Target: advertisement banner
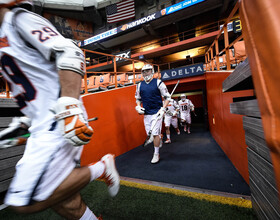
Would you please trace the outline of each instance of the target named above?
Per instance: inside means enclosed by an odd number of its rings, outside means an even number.
[[[116,63],[122,62],[126,61],[126,59],[122,59],[121,57],[126,58],[131,58],[131,49],[127,49],[129,50],[122,51],[118,53],[114,53],[113,55],[119,56],[117,57],[116,58]],[[112,61],[114,61],[114,60],[112,56]]]
[[[187,0],[183,1],[179,3],[172,5],[166,8],[166,13],[167,15],[172,13],[183,9],[198,3],[205,1],[206,0]]]
[[[117,31],[118,33],[135,27],[145,23],[149,22],[158,18],[166,14],[161,14],[164,12],[158,11],[152,14],[139,19],[129,23],[125,24],[116,28],[118,29]]]
[[[204,74],[203,64],[201,62],[200,64],[196,64],[182,67],[176,68],[177,69],[164,70],[161,71],[161,80],[164,81],[176,79],[190,77]]]

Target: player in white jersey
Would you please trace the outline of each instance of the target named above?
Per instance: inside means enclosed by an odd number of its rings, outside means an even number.
[[[165,142],[166,144],[171,143],[170,130],[170,126],[172,125],[175,129],[178,135],[180,134],[180,131],[178,127],[178,122],[177,115],[179,111],[179,107],[175,100],[171,99],[168,105],[167,104],[167,109],[164,117],[164,121],[166,130],[166,134],[167,138]]]
[[[151,161],[152,164],[159,162],[160,157],[159,154],[159,149],[162,144],[161,135],[162,121],[165,111],[165,109],[168,104],[171,97],[165,85],[161,80],[153,78],[154,70],[152,65],[147,64],[142,67],[142,73],[144,80],[140,83],[137,86],[136,92],[135,96],[137,105],[135,109],[140,114],[144,114],[144,122],[145,128],[147,135],[151,128],[152,130],[152,134],[154,146],[154,152],[153,157]],[[164,103],[162,103],[162,97],[165,99]],[[141,102],[144,105],[141,108]],[[152,129],[154,124],[156,126]]]
[[[194,111],[194,106],[190,99],[186,99],[186,94],[181,94],[181,99],[178,104],[179,104],[180,111],[180,115],[181,123],[183,124],[184,128],[184,132],[188,132],[188,134],[190,134],[191,118],[191,111]]]
[[[97,178],[103,178],[109,182],[108,188],[110,196],[115,196],[119,188],[119,176],[115,168],[113,155],[106,155],[97,163],[83,167],[76,168],[82,150],[82,146],[90,141],[93,133],[92,128],[88,125],[86,113],[81,100],[79,101],[81,80],[85,70],[85,61],[83,53],[73,42],[61,36],[52,24],[40,16],[17,7],[25,1],[0,0],[0,51],[2,74],[9,83],[13,94],[22,112],[31,119],[30,133],[22,159],[16,164],[16,172],[7,192],[4,203],[16,211],[23,213],[32,213],[51,208],[66,219],[97,219],[87,206],[82,200],[79,191],[90,182]],[[16,7],[11,10],[11,6]]]

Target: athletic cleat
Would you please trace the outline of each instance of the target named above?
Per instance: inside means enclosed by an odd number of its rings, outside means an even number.
[[[184,132],[187,132],[187,130],[188,129],[184,128]]]
[[[178,136],[179,134],[180,136],[180,132],[179,128],[176,130]]]
[[[170,141],[172,140],[168,139],[163,143],[168,144],[172,142]]]
[[[120,178],[115,165],[114,155],[110,154],[106,154],[108,155],[103,156],[101,160],[105,165],[105,170],[103,175],[100,179],[104,179],[108,187],[108,191],[111,197],[112,195],[112,197],[116,196],[119,190],[120,184]]]
[[[189,135],[191,133],[189,129],[188,132]]]
[[[153,154],[153,157],[151,161],[152,164],[158,163],[160,158],[159,154]]]

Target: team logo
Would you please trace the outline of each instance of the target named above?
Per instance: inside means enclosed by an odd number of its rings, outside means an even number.
[[[100,80],[101,83],[104,82],[104,76],[102,76],[101,75]]]
[[[124,31],[127,29],[127,24],[123,24],[125,25],[122,25],[121,30]]]
[[[165,72],[162,78],[164,79],[169,78],[171,77],[166,73]]]
[[[166,15],[166,9],[162,9],[161,12],[162,17],[163,16]]]

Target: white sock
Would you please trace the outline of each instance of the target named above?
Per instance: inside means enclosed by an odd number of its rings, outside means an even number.
[[[92,165],[88,166],[88,167],[90,170],[91,174],[91,178],[90,182],[98,178],[104,173],[105,169],[105,164],[102,162],[100,161]]]
[[[167,136],[167,139],[170,139],[170,134],[165,135]]]
[[[159,147],[155,147],[154,145],[154,154],[159,154]]]
[[[91,210],[87,207],[83,215],[80,219],[81,220],[97,220],[97,218]]]

